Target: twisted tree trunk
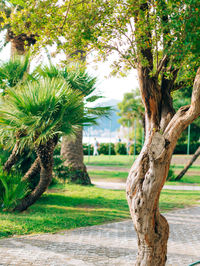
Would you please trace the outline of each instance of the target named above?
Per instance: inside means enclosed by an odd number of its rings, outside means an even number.
[[[169,227],[167,221],[159,212],[159,201],[160,193],[167,177],[169,169],[171,158],[178,139],[185,128],[195,119],[200,115],[200,67],[197,73],[194,84],[191,105],[180,108],[174,116],[170,106],[170,97],[164,93],[164,88],[159,89],[154,78],[149,78],[148,69],[140,67],[138,70],[139,74],[140,88],[145,106],[146,120],[146,136],[144,145],[141,152],[131,169],[127,181],[127,198],[133,222],[138,238],[138,253],[136,265],[151,266],[164,266],[167,258],[167,243],[169,232]]]
[[[88,175],[86,167],[84,163],[83,148],[82,137],[83,133],[83,129],[82,128],[77,131],[75,139],[72,139],[68,137],[67,136],[63,137],[61,145],[61,155],[64,160],[64,165],[68,167],[69,169],[68,177],[70,182],[78,184],[86,185],[90,185],[91,181],[89,175]]]
[[[36,151],[38,157],[34,164],[34,168],[35,166],[38,170],[38,160],[40,164],[40,179],[38,184],[34,190],[28,195],[25,198],[21,200],[14,210],[17,211],[23,211],[25,210],[37,201],[40,197],[46,190],[51,182],[52,178],[53,160],[53,154],[55,147],[57,143],[57,140],[51,139],[44,145],[40,144]],[[27,178],[26,174],[25,177]]]
[[[185,174],[187,171],[192,165],[199,156],[200,154],[200,145],[199,147],[196,151],[191,159],[186,165],[184,168],[178,175],[175,179],[175,181],[179,181]]]

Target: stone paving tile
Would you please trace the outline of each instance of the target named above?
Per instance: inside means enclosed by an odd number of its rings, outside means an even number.
[[[137,241],[133,226],[131,221],[120,222],[65,231],[55,234],[46,234],[9,238],[0,240],[0,265],[5,266],[27,266],[31,265],[36,266],[85,266],[129,266],[134,265],[137,252]],[[166,265],[171,266],[186,266],[196,261],[200,260],[200,207],[194,207],[170,212],[165,214],[170,224],[170,237],[168,243],[168,260]]]

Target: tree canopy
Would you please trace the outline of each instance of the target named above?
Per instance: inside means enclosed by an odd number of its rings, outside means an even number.
[[[13,0],[8,1],[20,7],[7,19],[4,15],[4,24],[10,24],[16,34],[25,33],[28,35],[35,34],[38,46],[56,43],[58,50],[62,49],[69,55],[78,50],[89,51],[96,48],[105,59],[110,52],[117,52],[119,56],[114,65],[115,72],[119,71],[123,72],[131,68],[136,67],[139,60],[144,66],[147,65],[151,68],[152,75],[158,74],[166,61],[168,66],[165,71],[169,78],[173,74],[170,65],[175,65],[182,66],[182,62],[193,62],[195,68],[195,63],[198,59],[200,47],[200,24],[198,0],[170,1],[132,1],[128,0],[106,1],[95,0],[95,1],[86,0],[80,1],[76,0],[60,1],[55,0],[37,1],[31,0],[27,1]],[[183,66],[186,68],[192,68],[187,66]]]

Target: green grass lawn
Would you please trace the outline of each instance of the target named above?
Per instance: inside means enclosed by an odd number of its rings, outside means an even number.
[[[117,155],[111,156],[102,155],[98,156],[90,156],[89,159],[86,155],[84,159],[87,166],[94,167],[94,168],[88,171],[92,179],[99,180],[103,179],[105,181],[122,182],[126,180],[128,173],[126,170],[130,169],[133,163],[133,156],[123,155]],[[179,185],[184,183],[191,184],[195,184],[200,185],[200,165],[192,165],[184,177],[178,182],[171,181],[166,183],[168,185]],[[172,165],[172,168],[176,175],[184,168],[184,165],[176,164],[177,165]],[[181,161],[182,159],[183,155],[174,155],[175,158],[179,160],[179,157]],[[108,167],[116,168],[116,172],[115,170],[111,171],[106,170],[106,167],[110,168]],[[105,167],[105,170],[102,170],[103,167]],[[98,167],[102,167],[99,169],[98,171]],[[187,156],[186,154],[184,157]]]
[[[134,158],[132,154],[131,156],[125,155],[114,155],[110,156],[106,155],[101,155],[99,156],[90,156],[88,159],[88,156],[84,156],[84,161],[86,165],[91,166],[96,166],[94,167],[100,166],[111,167],[126,168],[130,168],[132,165],[134,161]],[[181,171],[184,167],[184,165],[178,164],[174,165],[174,163],[172,166],[174,170]],[[192,165],[190,168],[191,170],[196,171],[200,174],[200,165]],[[174,157],[178,158],[182,156],[178,155],[174,155],[173,157]]]
[[[91,170],[89,171],[88,171],[90,176],[92,180],[102,180],[112,182],[125,182],[127,178],[128,174],[128,172],[111,171]],[[173,181],[169,181],[165,183],[168,185],[181,185],[186,183],[189,184],[195,184],[200,185],[200,176],[198,175],[194,175],[190,176],[186,175],[181,180],[177,182]]]
[[[84,163],[85,161],[86,165],[97,166],[101,166],[124,167],[131,167],[132,164],[134,160],[133,156],[123,155],[113,155],[111,156],[102,155],[98,156],[90,156],[88,159],[88,156],[84,156]]]
[[[91,186],[90,187],[86,187],[75,185],[63,185],[59,184],[51,188],[48,192],[44,194],[42,198],[28,210],[22,213],[10,213],[0,211],[0,237],[7,237],[7,236],[50,232],[52,233],[67,229],[93,225],[114,221],[118,221],[130,218],[129,212],[124,191],[105,190]],[[160,205],[162,212],[176,208],[180,208],[197,204],[200,199],[200,193],[197,191],[172,191],[168,190],[162,192],[161,196]]]

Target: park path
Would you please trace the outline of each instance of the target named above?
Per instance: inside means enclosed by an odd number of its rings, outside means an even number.
[[[101,181],[97,181],[92,179],[92,184],[100,188],[107,189],[125,190],[126,186],[126,183],[124,182],[113,182]],[[178,190],[185,190],[200,191],[200,186],[190,185],[164,185],[163,189]]]
[[[91,161],[88,165],[86,161],[87,167],[88,170],[96,171],[94,170],[107,171],[111,171],[124,172],[128,172],[130,171],[130,167],[119,167],[117,164],[112,166],[105,166],[107,165],[102,166],[96,165],[92,163],[92,158],[91,156]],[[187,162],[191,159],[193,155],[173,155],[172,158],[171,165],[186,165]],[[200,175],[200,172],[192,169],[189,169],[187,173],[187,175]],[[194,161],[193,166],[199,166],[200,164],[200,155],[195,162]],[[175,170],[175,173],[178,174],[181,170],[181,169],[179,170]]]
[[[65,231],[54,234],[46,234],[15,237],[0,240],[0,265],[7,266],[73,266],[133,266],[135,261],[137,252],[137,242],[136,235],[131,220],[125,221]],[[168,220],[170,225],[170,235],[168,243],[168,259],[166,265],[177,266],[186,266],[200,260],[200,207],[194,207],[172,211],[164,214]]]
[[[87,170],[94,171],[100,171],[117,172],[127,172],[127,174],[130,170],[130,168],[124,167],[108,166],[110,167],[105,166],[91,165],[87,165]],[[200,175],[200,171],[197,171],[190,169],[187,171],[187,175],[191,176],[192,175]],[[177,170],[173,171],[178,175],[180,173],[181,169]]]

